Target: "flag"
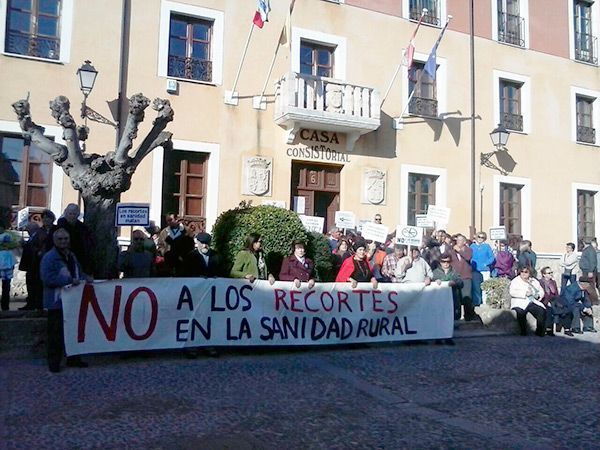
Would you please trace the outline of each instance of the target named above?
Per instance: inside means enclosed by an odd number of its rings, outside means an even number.
[[[411,38],[408,46],[405,52],[403,63],[406,67],[410,70],[413,60],[415,49],[415,41],[416,35],[419,29],[424,13],[420,17],[416,27]]]
[[[435,80],[437,67],[436,58],[437,49],[439,45],[449,23],[449,19],[444,26],[440,34],[431,51],[426,63],[425,62],[424,71],[429,74],[433,81]]]
[[[296,0],[291,0],[287,16],[286,17],[285,23],[281,33],[279,42],[281,46],[291,47],[291,16],[293,11],[294,5]]]
[[[257,10],[254,16],[253,22],[257,27],[262,28],[264,23],[268,21],[268,15],[271,10],[270,4],[270,0],[258,0]]]

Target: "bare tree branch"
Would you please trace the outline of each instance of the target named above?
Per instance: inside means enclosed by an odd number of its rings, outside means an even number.
[[[21,128],[24,133],[30,136],[32,142],[46,153],[50,155],[57,164],[60,164],[67,159],[68,153],[67,146],[59,144],[44,136],[45,129],[32,121],[30,114],[30,105],[28,100],[23,99],[11,104],[17,116]]]
[[[56,121],[63,129],[63,139],[65,140],[68,153],[68,159],[77,169],[81,169],[84,164],[81,148],[80,147],[77,126],[73,117],[70,113],[70,100],[65,96],[59,96],[49,103],[52,117],[54,117]]]
[[[133,160],[133,166],[136,167],[146,155],[158,146],[166,146],[170,147],[169,143],[172,133],[164,133],[163,131],[169,122],[173,120],[174,113],[168,100],[157,98],[153,101],[152,108],[159,112],[156,118],[153,122],[153,127],[139,147],[132,153],[131,157]]]
[[[150,100],[142,94],[139,93],[132,96],[129,100],[129,112],[123,133],[115,153],[115,162],[119,164],[123,164],[127,162],[129,158],[128,154],[133,145],[133,141],[137,136],[138,128],[139,124],[144,120],[144,111],[150,103]]]

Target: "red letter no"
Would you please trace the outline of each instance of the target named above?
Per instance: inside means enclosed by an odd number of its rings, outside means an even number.
[[[157,322],[158,306],[157,300],[155,295],[149,288],[143,287],[138,287],[130,294],[125,305],[124,320],[124,324],[127,332],[130,337],[135,340],[144,340],[151,336],[155,328]],[[141,335],[135,333],[132,327],[131,318],[133,302],[141,292],[145,292],[147,294],[151,304],[151,318],[146,332]]]

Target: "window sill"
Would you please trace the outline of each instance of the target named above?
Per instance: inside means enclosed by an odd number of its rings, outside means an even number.
[[[571,60],[577,63],[585,65],[596,68],[598,67],[598,64],[591,63],[583,60],[579,60],[579,59],[574,58]]]
[[[589,147],[600,148],[600,144],[596,143],[589,143],[581,141],[575,141],[576,144]]]
[[[47,58],[35,57],[27,55],[17,54],[5,52],[3,51],[1,54],[8,57],[23,59],[44,62],[60,65],[64,65],[67,61],[50,59]]]
[[[190,79],[186,78],[182,78],[165,75],[160,75],[161,78],[169,79],[171,80],[175,80],[179,82],[183,82],[197,84],[202,85],[213,86],[215,87],[219,85],[218,83],[198,80]]]
[[[519,130],[515,130],[508,128],[507,127],[507,131],[508,131],[512,134],[528,135],[530,134],[529,131]]]
[[[442,25],[438,25],[422,21],[421,24],[421,26],[425,26],[434,28],[439,29],[440,29],[444,26]],[[409,18],[408,20],[413,23],[418,23],[418,19],[413,19]],[[441,24],[441,19],[440,22]]]
[[[528,48],[527,43],[523,46],[517,45],[502,41],[496,39],[496,42],[503,45],[510,47],[519,49],[523,50],[527,50]]]

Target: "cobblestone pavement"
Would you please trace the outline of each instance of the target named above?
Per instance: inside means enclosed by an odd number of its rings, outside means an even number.
[[[117,355],[88,356],[89,369],[64,369],[60,374],[49,374],[44,359],[0,359],[0,448],[205,449],[230,449],[463,448],[467,449],[552,448],[600,448],[600,396],[597,386],[600,369],[600,338],[590,334],[578,338],[501,336],[456,339],[456,346],[418,345],[394,345],[373,347],[281,350],[227,350],[217,359],[202,357],[191,361],[175,351],[121,357]]]

